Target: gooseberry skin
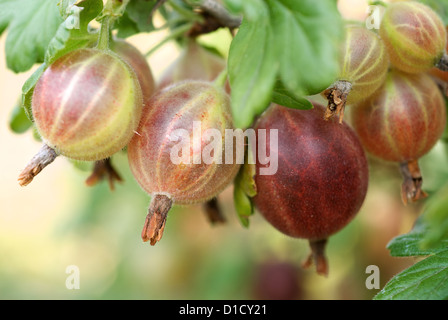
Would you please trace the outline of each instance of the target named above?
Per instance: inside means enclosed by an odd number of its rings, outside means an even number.
[[[343,51],[341,65],[342,67],[339,79],[347,81],[351,83],[352,87],[347,99],[347,104],[354,104],[367,98],[373,94],[383,83],[386,77],[389,66],[389,60],[386,48],[383,42],[378,35],[364,27],[358,26],[348,26],[346,29],[346,35],[343,47]]]
[[[414,75],[403,73],[397,70],[393,70],[389,72],[385,83],[375,96],[353,107],[352,112],[352,121],[354,128],[367,151],[378,158],[387,161],[402,163],[412,160],[417,160],[430,151],[443,134],[446,123],[446,109],[444,99],[437,85],[431,77],[425,74]]]
[[[256,209],[278,230],[291,237],[308,239],[314,241],[326,239],[347,225],[360,210],[367,192],[369,176],[367,160],[363,149],[356,135],[344,122],[340,124],[334,121],[324,122],[321,116],[324,108],[316,103],[314,109],[305,111],[286,108],[278,105],[273,105],[260,117],[255,126],[255,130],[266,129],[267,142],[265,146],[270,146],[269,130],[278,129],[278,152],[271,151],[270,157],[278,157],[278,171],[273,175],[260,175],[258,170],[264,166],[257,161],[257,172],[255,179],[258,194],[253,198]]]
[[[197,43],[195,39],[189,39],[186,46],[179,56],[167,69],[162,75],[159,81],[158,88],[161,89],[178,82],[189,80],[211,81],[215,80],[220,73],[226,68],[226,61],[221,57],[208,51]]]
[[[33,94],[32,107],[33,115],[37,129],[45,144],[60,154],[75,160],[94,161],[107,158],[124,148],[132,137],[139,122],[143,103],[141,89],[134,71],[119,56],[112,52],[95,49],[77,49],[60,58],[47,68],[38,81]]]
[[[442,59],[447,41],[447,34],[444,23],[437,14],[429,7],[423,4],[411,1],[392,3],[388,4],[380,26],[379,33],[387,48],[391,63],[394,67],[404,72],[411,73],[420,73],[428,71],[436,65]]]
[[[131,44],[122,39],[116,39],[113,41],[111,41],[111,49],[116,53],[126,62],[131,66],[136,74],[139,81],[144,99],[151,97],[154,92],[156,87],[154,77],[151,69],[146,59],[138,49]]]
[[[190,204],[204,202],[214,197],[219,193],[232,181],[241,166],[235,161],[231,164],[227,164],[223,161],[219,164],[215,162],[207,164],[203,161],[196,165],[194,160],[201,156],[201,151],[209,142],[203,137],[199,143],[201,148],[191,150],[191,163],[174,164],[171,158],[171,149],[180,141],[171,141],[170,137],[174,130],[181,129],[187,130],[190,135],[192,144],[194,139],[193,122],[200,121],[202,134],[209,129],[217,129],[225,137],[225,129],[233,129],[229,96],[221,89],[208,82],[200,81],[184,81],[168,87],[156,93],[147,103],[149,107],[142,117],[138,132],[128,145],[128,157],[131,170],[138,183],[150,195],[160,194],[168,196],[175,204]]]

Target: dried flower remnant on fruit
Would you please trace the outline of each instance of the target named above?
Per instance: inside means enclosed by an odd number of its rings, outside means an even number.
[[[227,221],[226,220],[220,207],[218,199],[216,197],[204,203],[203,207],[205,212],[208,219],[211,224],[225,223]]]
[[[39,152],[34,156],[28,164],[23,170],[19,176],[18,181],[21,186],[25,186],[32,182],[35,176],[37,176],[44,168],[55,160],[58,155],[55,150],[51,148],[44,144],[41,148]]]
[[[402,200],[405,205],[409,202],[415,202],[428,196],[428,194],[422,190],[423,178],[420,170],[419,165],[417,160],[414,160],[406,162],[400,164],[400,170],[403,177],[402,190]]]
[[[162,237],[166,222],[167,215],[172,206],[173,202],[169,197],[161,194],[157,194],[152,198],[146,219],[143,228],[141,237],[144,242],[148,242],[149,241],[151,245],[155,245]]]
[[[322,93],[324,97],[328,100],[328,105],[323,119],[328,120],[334,116],[339,114],[339,122],[342,123],[345,107],[368,98],[380,88],[386,77],[389,66],[389,60],[385,46],[377,34],[363,27],[359,26],[350,25],[346,27],[345,41],[341,47],[340,73],[337,81]]]
[[[110,158],[94,162],[94,166],[93,171],[89,177],[85,181],[87,186],[93,186],[97,184],[103,180],[107,180],[109,185],[110,190],[114,191],[115,187],[115,183],[118,182],[120,183],[124,181],[115,169],[112,164]]]
[[[334,116],[339,114],[339,123],[342,123],[346,104],[347,103],[347,99],[352,87],[351,83],[347,81],[339,81],[323,93],[326,97],[328,101],[328,105],[324,115],[324,119],[328,120]]]

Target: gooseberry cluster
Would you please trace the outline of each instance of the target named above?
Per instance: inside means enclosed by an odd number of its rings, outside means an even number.
[[[382,86],[372,95],[354,105],[352,111],[353,126],[365,148],[371,154],[382,160],[399,163],[403,177],[402,198],[404,203],[413,202],[427,196],[422,189],[422,177],[417,160],[432,149],[443,133],[446,125],[446,111],[444,97],[439,87],[429,74],[431,70],[437,67],[444,69],[446,62],[447,33],[444,23],[432,9],[418,2],[409,1],[389,4],[386,8],[379,30],[379,35],[387,50],[390,62],[390,67]]]
[[[345,40],[341,46],[340,74],[335,82],[321,94],[328,100],[328,107],[314,101],[312,110],[299,110],[272,103],[252,125],[258,143],[257,148],[245,148],[255,160],[249,180],[255,191],[250,197],[255,207],[270,224],[285,235],[309,240],[311,253],[304,266],[315,264],[318,274],[328,274],[328,263],[324,253],[328,238],[346,226],[360,210],[367,193],[369,178],[367,157],[364,150],[381,159],[398,163],[403,174],[402,197],[405,203],[426,197],[417,160],[431,150],[443,133],[446,123],[445,103],[441,91],[429,74],[434,68],[448,69],[446,29],[436,13],[424,5],[411,1],[389,4],[378,33],[361,26],[348,25],[345,29]],[[43,72],[33,92],[32,115],[44,145],[19,176],[19,184],[26,185],[59,155],[76,160],[96,162],[94,172],[87,182],[90,186],[106,175],[111,183],[121,179],[110,164],[110,157],[126,147],[130,168],[138,184],[152,197],[141,236],[153,246],[162,238],[168,213],[174,204],[212,203],[216,209],[215,197],[251,166],[237,161],[236,154],[228,162],[224,139],[228,130],[235,129],[231,111],[230,86],[226,79],[226,60],[202,47],[193,35],[189,38],[183,52],[156,83],[145,57],[134,47],[123,40],[110,38],[109,30],[101,30],[97,46],[73,50],[55,61]],[[268,175],[263,173],[268,165],[256,151],[261,148],[278,161],[277,171]],[[346,105],[351,105],[351,127],[343,119]],[[268,134],[263,141],[261,133],[277,131],[277,142]],[[204,149],[213,161],[204,161]],[[214,142],[219,148],[210,148],[210,141]],[[179,145],[179,141],[191,143]],[[332,119],[337,114],[338,122]]]

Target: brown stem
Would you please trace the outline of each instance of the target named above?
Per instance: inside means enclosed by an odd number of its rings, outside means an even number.
[[[213,16],[223,27],[228,27],[229,29],[233,29],[237,28],[241,25],[242,19],[241,17],[232,15],[225,9],[225,7],[215,0],[202,0],[200,4],[201,9]]]
[[[329,268],[327,259],[325,254],[325,250],[327,242],[327,239],[323,239],[319,240],[310,240],[309,243],[311,250],[311,252],[307,259],[303,264],[303,268],[308,268],[314,263],[316,267],[316,271],[319,275],[328,276]]]
[[[330,87],[323,92],[323,95],[328,99],[328,105],[324,115],[324,119],[328,120],[334,116],[339,114],[339,122],[342,123],[346,104],[348,95],[352,89],[352,85],[350,82],[343,80],[339,80]]]
[[[173,204],[172,200],[166,195],[156,194],[151,200],[148,212],[142,232],[141,237],[144,242],[150,241],[150,245],[155,245],[162,237],[165,226],[167,215]]]
[[[435,67],[442,71],[447,72],[448,70],[448,54],[446,53],[444,53],[444,54],[440,60],[436,65]]]
[[[92,174],[85,181],[88,186],[93,186],[105,179],[107,179],[109,186],[112,191],[115,189],[114,182],[123,182],[123,180],[113,166],[110,158],[108,158],[103,160],[95,162]]]
[[[209,220],[212,224],[221,223],[225,223],[226,221],[221,210],[219,206],[218,198],[214,198],[203,204],[207,216]]]
[[[21,186],[25,186],[32,182],[35,176],[39,174],[44,168],[55,160],[58,155],[55,150],[45,144],[44,144],[35,156],[31,160],[23,170],[19,176],[18,181]]]
[[[411,160],[411,161],[400,163],[400,170],[403,177],[402,190],[402,200],[405,205],[410,201],[415,202],[428,196],[422,189],[423,180],[419,166],[418,160]]]
[[[198,5],[198,11],[202,16],[204,18],[204,22],[200,23],[195,23],[191,29],[187,34],[188,36],[193,38],[203,34],[207,34],[216,30],[223,27],[227,27],[233,33],[234,30],[239,27],[242,21],[241,17],[236,16],[232,15],[227,11],[225,7],[215,0],[201,0]]]

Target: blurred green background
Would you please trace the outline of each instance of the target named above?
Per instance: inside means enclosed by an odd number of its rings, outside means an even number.
[[[313,269],[305,270],[300,267],[310,252],[306,240],[288,238],[274,229],[257,213],[250,219],[250,226],[247,230],[240,224],[233,205],[231,186],[218,197],[227,222],[219,225],[210,225],[202,206],[175,207],[169,214],[163,238],[155,247],[142,242],[140,236],[150,199],[140,188],[131,175],[125,153],[113,157],[113,163],[125,180],[111,192],[105,182],[93,187],[86,187],[85,180],[91,173],[76,168],[67,159],[60,157],[24,189],[18,186],[17,177],[20,171],[40,147],[30,131],[20,136],[9,131],[8,121],[24,82],[33,71],[17,75],[5,68],[4,35],[0,40],[0,141],[1,145],[0,170],[0,299],[283,299],[370,299],[380,290],[368,290],[365,286],[367,265],[379,266],[381,288],[393,276],[415,262],[412,258],[390,258],[386,245],[393,237],[409,231],[421,210],[421,205],[404,206],[401,202],[400,191],[401,178],[397,166],[370,160],[370,184],[368,194],[360,213],[347,227],[330,239],[327,249],[330,271],[328,278],[317,275]],[[438,170],[446,164],[446,152],[440,145],[422,161],[425,184],[429,189],[438,185]],[[169,43],[150,57],[149,62],[157,79],[180,52],[174,43]],[[164,34],[153,33],[131,37],[129,41],[145,53],[163,38]],[[66,268],[72,265],[79,267],[80,289],[70,290],[66,286]]]

